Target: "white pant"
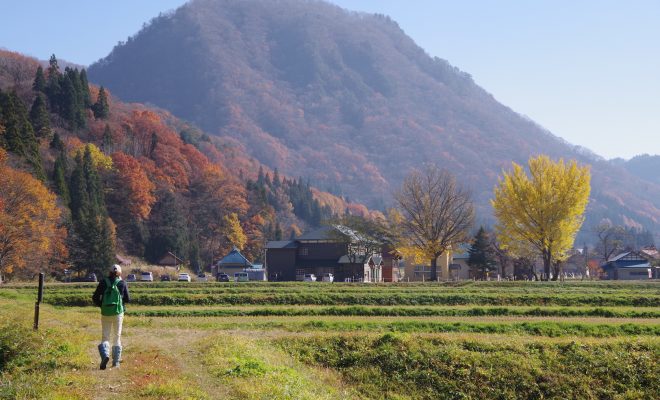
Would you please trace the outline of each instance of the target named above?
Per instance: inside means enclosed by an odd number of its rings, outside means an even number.
[[[112,346],[121,346],[121,336],[123,319],[124,313],[118,315],[112,316],[102,316],[102,343],[110,342],[110,337],[112,336],[114,340]]]

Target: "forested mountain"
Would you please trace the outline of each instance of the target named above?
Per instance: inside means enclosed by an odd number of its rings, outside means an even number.
[[[451,170],[473,191],[482,221],[492,222],[489,201],[498,175],[514,161],[524,164],[530,155],[544,153],[554,158],[570,158],[592,165],[592,194],[586,226],[592,226],[604,216],[617,223],[660,230],[660,185],[641,179],[587,151],[571,145],[496,101],[489,93],[475,84],[469,75],[441,59],[431,57],[413,42],[390,17],[349,12],[325,2],[313,0],[194,0],[174,12],[157,17],[136,34],[88,69],[91,80],[110,88],[121,99],[154,104],[195,123],[228,143],[237,143],[264,164],[290,176],[310,176],[317,186],[379,208],[391,202],[391,195],[409,170],[431,161]]]
[[[214,138],[165,111],[138,104],[128,104],[118,101],[105,88],[88,85],[85,69],[61,68],[55,56],[42,66],[38,61],[9,51],[0,51],[0,275],[28,277],[40,270],[55,271],[70,266],[81,272],[100,271],[115,262],[115,250],[155,262],[169,250],[191,263],[193,268],[207,264],[228,252],[233,245],[239,246],[250,259],[260,260],[265,241],[296,235],[309,226],[318,226],[323,219],[348,212],[365,215],[370,212],[361,204],[349,204],[337,197],[313,188],[305,178],[291,178],[266,168],[245,154],[241,146]]]
[[[629,160],[617,159],[612,160],[613,163],[622,167],[631,173],[643,179],[660,185],[660,155],[654,155],[644,154],[636,156]]]

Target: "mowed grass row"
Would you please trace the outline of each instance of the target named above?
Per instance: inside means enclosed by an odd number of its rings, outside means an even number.
[[[656,399],[660,397],[660,382],[657,378],[660,373],[660,342],[654,339],[604,343],[535,341],[531,342],[512,341],[492,343],[487,336],[474,339],[423,338],[417,336],[386,333],[382,336],[364,335],[321,335],[309,337],[283,337],[274,340],[281,349],[307,364],[337,371],[360,395],[373,399],[601,399]]]
[[[156,282],[152,283],[130,283],[133,303],[140,305],[164,306],[263,305],[351,305],[428,306],[432,305],[531,306],[565,306],[610,307],[615,306],[660,307],[660,284],[656,282],[635,283],[583,282],[557,283],[528,282],[524,285],[518,282],[473,282],[461,285],[449,284],[397,284],[391,285],[300,283],[293,282],[279,283],[193,283],[189,284]],[[49,304],[60,306],[90,306],[94,284],[47,284],[44,299]],[[35,295],[36,287],[32,285],[5,285],[0,291],[0,298],[28,298]]]
[[[567,294],[619,294],[660,295],[660,284],[656,282],[618,282],[604,281],[582,282],[578,281],[570,282],[468,282],[373,284],[367,284],[283,282],[264,282],[226,283],[208,282],[204,283],[156,282],[147,283],[141,282],[133,282],[128,285],[137,292],[148,291],[148,292],[210,294],[241,294],[256,293],[268,294],[285,292],[292,293],[344,293],[363,294],[384,292],[398,294],[457,293],[466,294],[479,293],[540,294],[553,295],[558,293]],[[87,292],[96,285],[92,283],[46,283],[47,290],[56,292],[64,290],[70,293]],[[4,285],[3,287],[21,292],[34,290],[37,283]]]
[[[133,292],[132,303],[140,305],[163,306],[170,305],[174,306],[195,305],[200,306],[225,305],[391,305],[480,305],[503,306],[589,306],[593,307],[616,306],[660,307],[660,295],[618,294],[605,295],[557,293],[553,295],[549,294],[479,293],[444,293],[439,290],[434,293],[391,293],[386,290],[364,293],[345,293],[319,292],[291,293],[285,290],[281,292],[269,294],[256,293],[216,294],[198,294],[181,291],[164,293],[145,291]],[[44,296],[44,302],[58,306],[92,306],[91,292],[69,293],[64,289],[56,292],[48,291]]]
[[[660,337],[660,325],[653,320],[625,321],[594,319],[582,321],[566,321],[558,319],[503,317],[475,317],[466,319],[459,317],[201,317],[197,318],[181,317],[156,318],[150,317],[135,317],[130,322],[131,326],[154,329],[167,329],[269,331],[294,332],[300,333],[311,332],[342,332],[349,333],[382,332],[435,333],[471,333],[523,335],[554,337],[572,336],[579,337],[653,336]]]
[[[449,316],[456,317],[501,316],[524,317],[564,317],[568,318],[585,317],[626,318],[660,318],[660,309],[644,308],[615,307],[605,308],[575,307],[474,307],[457,306],[453,307],[397,306],[308,306],[246,307],[191,307],[187,306],[171,307],[135,306],[131,305],[129,314],[133,316],[148,317],[232,317],[241,316],[245,317],[256,316],[358,316],[371,317],[376,316],[397,317]]]

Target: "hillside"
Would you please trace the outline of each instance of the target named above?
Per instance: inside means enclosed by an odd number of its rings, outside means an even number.
[[[496,101],[490,94],[475,84],[469,75],[441,59],[430,57],[387,16],[352,13],[318,0],[194,0],[174,12],[154,19],[143,29],[89,68],[90,80],[110,88],[121,99],[155,104],[227,141],[242,144],[247,152],[264,164],[292,176],[310,176],[317,186],[379,208],[391,203],[391,195],[409,170],[431,161],[449,169],[474,191],[482,221],[492,222],[489,199],[500,172],[513,161],[524,163],[531,154],[545,153],[553,157],[573,158],[593,166],[593,196],[588,211],[587,227],[607,216],[614,222],[660,230],[660,185],[644,181],[581,148],[574,147]]]
[[[251,260],[260,261],[265,241],[296,235],[309,226],[319,226],[321,219],[346,212],[365,215],[370,212],[361,204],[350,204],[335,196],[312,187],[302,178],[291,178],[269,170],[245,153],[241,145],[219,140],[163,110],[136,103],[122,103],[103,88],[87,84],[86,71],[68,67],[62,69],[54,56],[46,63],[9,51],[0,51],[0,170],[2,177],[0,196],[0,275],[15,273],[27,278],[42,266],[54,272],[71,265],[81,273],[103,269],[114,262],[115,250],[155,262],[169,250],[196,266],[205,265],[238,245]]]
[[[622,167],[632,174],[640,178],[654,183],[660,185],[660,155],[654,155],[645,154],[636,156],[629,160],[617,159],[612,160],[613,163]]]

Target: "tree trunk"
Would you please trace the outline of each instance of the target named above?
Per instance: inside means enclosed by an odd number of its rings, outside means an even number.
[[[543,254],[544,274],[545,275],[544,280],[547,280],[546,281],[550,279],[551,265],[551,255],[549,251],[544,251]]]
[[[431,281],[437,281],[437,257],[435,257],[431,259]]]
[[[552,281],[557,281],[559,277],[560,273],[561,266],[559,263],[555,263],[557,264],[553,265],[553,274]]]

